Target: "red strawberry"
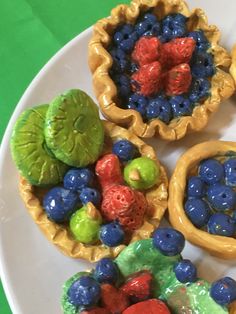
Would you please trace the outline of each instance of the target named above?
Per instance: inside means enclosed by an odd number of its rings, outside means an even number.
[[[192,78],[190,66],[188,64],[184,63],[177,66],[168,71],[165,78],[165,90],[167,95],[179,95],[187,92],[188,91],[191,84]]]
[[[113,314],[117,314],[121,313],[129,306],[129,302],[128,298],[123,292],[118,290],[113,286],[109,284],[102,284],[101,287],[101,302],[103,306],[104,307]]]
[[[147,271],[138,274],[136,274],[129,279],[128,280],[120,289],[133,300],[137,301],[141,301],[145,300],[149,297],[151,293],[151,289],[152,275]]]
[[[109,186],[113,185],[122,184],[123,180],[119,158],[114,154],[107,154],[97,161],[95,171],[102,188],[104,190]]]
[[[161,52],[161,45],[162,45],[159,39],[155,37],[142,37],[136,42],[132,56],[133,60],[139,64],[140,66],[151,63],[158,60],[160,56]]]
[[[120,223],[126,231],[138,229],[143,223],[144,214],[148,207],[147,202],[144,196],[141,192],[133,190],[130,187],[122,185],[117,185],[115,186],[111,186],[106,189],[105,193],[103,193],[103,198],[101,206],[101,212],[104,218],[108,221],[110,221],[118,219]]]
[[[161,61],[164,68],[171,68],[171,67],[179,65],[183,63],[189,63],[191,59],[193,52],[195,48],[196,44],[195,40],[191,38],[176,38],[167,43],[165,43],[162,47]]]
[[[127,308],[122,314],[171,314],[168,308],[165,304],[165,303],[157,299],[150,299],[148,300],[134,304]]]
[[[133,74],[131,78],[132,78],[133,82],[132,83],[132,91],[140,93],[145,96],[149,96],[156,93],[160,91],[161,87],[161,64],[157,61],[156,61],[149,64],[141,66],[139,70]]]
[[[90,310],[86,310],[79,313],[81,314],[110,314],[112,313],[108,310],[104,308],[97,307]]]

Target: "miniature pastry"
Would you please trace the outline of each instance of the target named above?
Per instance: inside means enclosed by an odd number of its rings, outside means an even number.
[[[166,140],[174,140],[182,138],[188,131],[198,131],[205,127],[208,121],[210,113],[216,111],[220,103],[232,95],[235,89],[234,81],[228,72],[231,61],[230,56],[225,49],[219,46],[220,32],[216,26],[208,25],[207,18],[201,9],[196,9],[191,13],[184,0],[150,0],[134,0],[128,5],[120,5],[113,9],[110,17],[98,21],[94,27],[94,32],[89,45],[89,63],[93,76],[93,85],[101,110],[106,117],[113,122],[127,126],[136,134],[141,137],[151,137],[157,135]]]
[[[196,266],[189,260],[183,259],[180,254],[184,247],[185,240],[182,234],[176,230],[171,228],[159,228],[153,233],[153,238],[149,239],[140,240],[131,244],[121,252],[114,262],[108,258],[104,258],[99,261],[93,270],[86,272],[81,272],[76,274],[64,283],[61,301],[62,309],[64,314],[94,314],[98,313],[105,314],[117,314],[121,313],[126,314],[155,314],[160,313],[164,314],[197,313],[205,314],[214,313],[220,314],[227,313],[236,314],[236,281],[229,277],[222,278],[211,284],[205,280],[198,278]]]
[[[65,254],[75,258],[83,258],[93,262],[105,256],[115,257],[129,243],[141,238],[148,238],[153,230],[158,226],[167,206],[167,177],[164,169],[158,161],[154,150],[131,133],[111,123],[99,120],[98,110],[95,104],[89,96],[80,90],[71,90],[53,100],[49,106],[40,106],[35,109],[29,109],[18,119],[13,133],[12,144],[13,157],[20,156],[18,166],[21,175],[20,182],[20,192],[24,202],[33,218],[50,241],[62,250]],[[141,180],[139,186],[127,185],[124,178],[123,169],[139,159],[139,173]],[[33,174],[33,179],[29,180],[25,168]],[[27,153],[32,150],[38,153],[32,153],[33,158],[28,158]],[[151,179],[146,177],[150,170],[154,172]],[[41,132],[33,134],[35,141],[30,139],[33,130]],[[34,120],[26,117],[37,116],[36,126]],[[29,136],[22,142],[24,131]],[[22,148],[30,147],[25,153]]]
[[[195,146],[188,150],[178,161],[170,182],[169,197],[169,217],[173,226],[182,232],[189,241],[207,250],[212,254],[222,258],[231,259],[236,258],[236,216],[235,212],[236,200],[236,143],[232,142],[214,141],[209,141]]]

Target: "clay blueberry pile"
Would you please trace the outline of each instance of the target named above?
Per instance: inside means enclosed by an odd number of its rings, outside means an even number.
[[[236,233],[236,158],[234,157],[229,158],[219,159],[209,159],[202,161],[198,169],[198,175],[189,178],[187,184],[185,208],[186,214],[194,225],[199,228],[206,228],[209,233],[222,236],[234,237]]]
[[[157,118],[167,124],[174,118],[182,116],[190,116],[195,106],[199,105],[210,95],[211,79],[215,72],[213,56],[208,51],[210,45],[202,30],[197,30],[192,32],[188,32],[187,27],[187,18],[181,14],[175,14],[167,15],[163,20],[159,21],[155,15],[151,13],[145,13],[134,25],[130,24],[125,24],[121,25],[114,31],[112,43],[109,49],[113,62],[110,74],[117,87],[120,104],[122,108],[137,110],[142,116],[144,121],[146,121]]]

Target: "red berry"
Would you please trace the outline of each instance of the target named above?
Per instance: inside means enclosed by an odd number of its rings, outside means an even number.
[[[160,91],[161,87],[161,69],[162,71],[161,64],[157,61],[156,61],[149,64],[141,66],[139,70],[133,74],[131,78],[132,78],[133,82],[132,83],[132,90],[135,92],[140,93],[145,96],[149,96],[156,93]]]
[[[192,78],[190,66],[188,64],[184,63],[177,66],[173,68],[169,71],[166,73],[165,82],[165,90],[167,95],[179,95],[188,92],[189,88],[191,84]]]
[[[95,170],[100,184],[103,190],[103,191],[108,187],[112,185],[122,184],[123,182],[123,177],[121,172],[121,168],[119,158],[114,154],[107,154],[97,161]]]
[[[97,307],[90,310],[86,310],[79,313],[81,314],[110,314],[112,313],[108,310],[104,308]]]
[[[141,37],[136,43],[132,56],[133,60],[139,64],[140,66],[152,63],[153,62],[158,60],[160,56],[161,52],[161,45],[162,45],[159,39],[155,37]]]
[[[127,295],[136,301],[141,301],[145,300],[150,297],[151,293],[152,274],[147,271],[138,274],[134,274],[120,289]]]
[[[134,304],[127,308],[122,314],[171,314],[168,308],[165,304],[165,303],[157,299],[150,299],[148,300]]]
[[[110,221],[118,219],[119,223],[123,226],[126,231],[134,230],[140,227],[143,223],[144,214],[148,207],[147,202],[144,196],[141,192],[133,190],[130,187],[122,185],[118,185],[116,186],[111,186],[107,189],[103,195],[103,200],[101,206],[101,212],[104,218],[108,221]]]
[[[162,55],[161,59],[160,59],[164,68],[171,68],[171,67],[179,65],[183,63],[189,63],[196,45],[196,42],[191,38],[176,38],[167,43],[164,44],[162,48]]]
[[[109,284],[102,284],[101,287],[101,302],[103,306],[104,307],[113,314],[118,314],[123,312],[129,305],[129,301],[127,296],[121,291],[120,291],[113,286]]]

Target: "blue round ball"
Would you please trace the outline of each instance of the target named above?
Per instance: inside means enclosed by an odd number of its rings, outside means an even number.
[[[190,101],[190,100],[182,96],[172,96],[169,101],[172,108],[172,110],[174,118],[181,116],[190,116],[192,113],[193,109],[193,105]]]
[[[132,94],[129,98],[127,106],[128,109],[133,109],[137,111],[144,117],[146,116],[146,109],[148,102],[147,98],[141,95],[137,94]]]
[[[115,284],[118,279],[119,275],[118,267],[117,266],[113,261],[112,259],[108,258],[101,258],[96,265],[94,272],[94,278],[100,283],[108,283]]]
[[[236,281],[230,277],[225,277],[223,278],[218,280],[212,283],[210,290],[210,294],[212,298],[213,298],[215,302],[223,306],[226,306],[235,301],[236,301]]]
[[[187,188],[187,193],[188,197],[202,198],[206,193],[206,188],[204,183],[201,179],[201,178],[197,176],[193,176],[188,179]]]
[[[80,168],[78,169],[71,169],[65,174],[64,179],[64,187],[67,189],[69,189],[74,191],[78,191],[85,187],[89,187],[92,186],[94,178],[94,174],[93,173],[90,169],[86,168]]]
[[[166,228],[157,228],[153,235],[153,243],[154,247],[161,251],[162,254],[168,256],[174,256],[181,253],[184,247],[185,243],[185,239],[183,235],[183,234],[176,230],[175,229],[166,227]]]
[[[212,207],[217,211],[224,211],[233,209],[235,205],[236,201],[236,195],[232,188],[223,184],[218,183],[214,185],[213,185],[208,188],[207,194],[207,198]]]
[[[85,205],[89,202],[93,203],[95,207],[96,206],[99,206],[101,202],[101,195],[99,191],[93,188],[83,188],[79,196],[81,201],[83,205]]]
[[[196,267],[191,261],[187,259],[184,259],[174,265],[174,271],[177,279],[182,283],[191,283],[196,281],[197,277],[197,271]]]
[[[123,139],[114,143],[112,149],[112,153],[118,156],[121,161],[127,161],[131,160],[136,156],[137,152],[136,146],[131,142],[127,140]]]
[[[170,103],[165,99],[163,97],[159,96],[159,97],[151,99],[149,101],[146,112],[146,115],[148,119],[159,119],[165,123],[169,123],[172,117],[172,112]]]
[[[188,36],[189,37],[194,39],[196,43],[196,49],[200,51],[206,51],[210,46],[210,44],[203,31],[201,30],[197,30],[199,31],[194,31],[189,33]]]
[[[204,78],[194,78],[192,82],[189,94],[189,98],[191,102],[196,103],[209,96],[210,94],[210,92],[211,84],[209,80]]]
[[[212,234],[230,237],[234,236],[234,235],[236,231],[236,223],[234,219],[228,215],[223,213],[214,213],[210,218],[208,222],[207,227],[209,233]]]
[[[200,199],[196,199],[192,198],[193,199],[188,199],[186,203],[185,204],[185,212],[188,217],[193,224],[198,228],[201,228],[206,225],[211,215],[211,210],[209,206],[204,200]]]
[[[202,180],[209,185],[214,184],[222,180],[224,176],[224,169],[221,163],[218,161],[214,159],[208,159],[201,162],[199,169],[199,175]]]
[[[101,294],[101,289],[99,283],[91,277],[89,276],[83,276],[74,282],[73,282],[68,291],[68,298],[70,303],[78,307],[79,306],[94,306],[99,301]]]
[[[65,189],[61,187],[55,187],[48,191],[44,197],[43,202],[43,207],[49,219],[57,223],[62,223],[68,221],[70,217],[77,208],[79,204],[79,198],[78,194],[72,191]]]
[[[125,234],[124,231],[118,222],[115,221],[108,224],[101,226],[100,230],[99,237],[102,243],[106,245],[106,246],[113,247],[120,245],[122,242],[123,244]]]
[[[225,180],[227,185],[235,187],[236,185],[236,158],[233,158],[226,160],[223,165],[224,167],[225,176]]]

